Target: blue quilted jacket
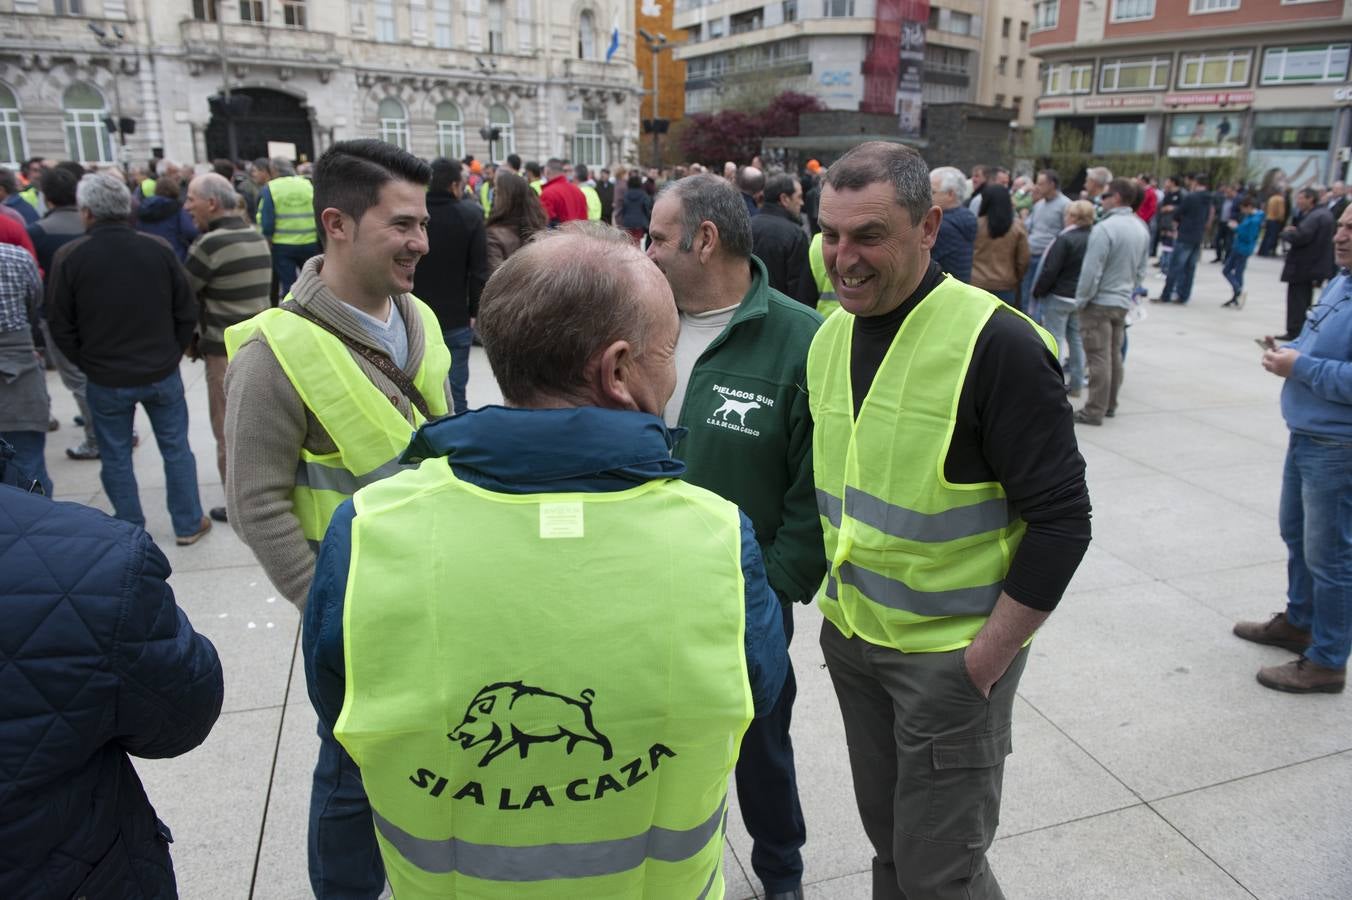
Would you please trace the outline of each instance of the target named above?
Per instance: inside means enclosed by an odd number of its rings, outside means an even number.
[[[0,483],[0,899],[55,898],[176,898],[168,829],[158,821],[128,755],[159,759],[183,754],[203,742],[219,715],[223,694],[222,668],[212,642],[195,632],[166,582],[171,567],[145,531],[78,504],[60,503]]]

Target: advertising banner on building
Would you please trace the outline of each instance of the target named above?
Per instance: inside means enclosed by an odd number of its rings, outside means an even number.
[[[1169,118],[1168,157],[1226,157],[1239,155],[1242,142],[1240,131],[1242,120],[1242,114],[1223,112],[1219,113],[1177,114]]]
[[[867,54],[861,68],[864,78],[864,89],[860,107],[861,112],[875,114],[892,114],[898,87],[900,59],[901,19],[903,0],[877,0],[874,32],[869,41]]]
[[[919,137],[921,132],[921,115],[926,38],[925,31],[928,23],[930,6],[929,0],[899,0],[900,23],[900,69],[896,95],[896,109],[900,135],[907,137]],[[879,0],[880,9],[884,0]]]

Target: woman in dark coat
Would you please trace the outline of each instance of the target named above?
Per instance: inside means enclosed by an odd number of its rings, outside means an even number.
[[[177,179],[164,177],[157,180],[154,195],[142,201],[137,214],[137,230],[164,238],[174,250],[180,262],[186,261],[188,250],[199,235],[199,231],[180,201],[180,187]]]
[[[1079,397],[1084,384],[1085,356],[1079,329],[1076,290],[1095,214],[1092,204],[1083,199],[1068,205],[1065,214],[1066,226],[1057,236],[1044,255],[1032,292],[1042,311],[1042,324],[1055,339],[1060,352],[1060,359],[1069,378],[1068,389],[1071,397]]]
[[[645,191],[641,175],[636,171],[629,176],[625,193],[622,199],[619,215],[619,224],[631,237],[636,245],[640,246],[649,226],[653,205],[653,198]]]

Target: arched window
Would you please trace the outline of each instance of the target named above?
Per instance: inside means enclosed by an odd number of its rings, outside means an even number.
[[[454,102],[446,101],[437,105],[435,114],[438,154],[449,159],[462,159],[465,155],[463,119],[459,108]]]
[[[573,162],[584,164],[594,169],[606,166],[605,134],[600,121],[584,119],[578,122],[577,129],[573,139]]]
[[[492,145],[492,162],[497,163],[505,161],[507,156],[515,152],[515,145],[512,113],[504,105],[494,104],[489,111],[489,127],[501,129],[499,139]]]
[[[596,60],[596,34],[594,14],[589,10],[584,10],[579,16],[579,32],[578,55],[580,59],[589,60]]]
[[[380,101],[378,109],[379,123],[379,136],[381,140],[407,150],[409,146],[409,125],[406,111],[403,105],[399,100],[392,97],[388,97]]]
[[[78,82],[67,88],[63,97],[64,120],[68,152],[73,159],[83,163],[105,163],[114,161],[110,136],[104,120],[109,114],[103,97],[97,89],[85,82]]]
[[[0,84],[0,163],[15,169],[27,155],[27,151],[23,123],[16,97],[7,86]]]

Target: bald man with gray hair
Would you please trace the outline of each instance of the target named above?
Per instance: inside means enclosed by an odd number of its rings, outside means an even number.
[[[215,439],[218,470],[224,486],[226,470],[226,443],[224,437],[225,400],[224,379],[228,363],[223,330],[269,308],[272,260],[267,241],[243,216],[241,199],[228,179],[214,172],[196,176],[189,184],[183,206],[202,233],[189,250],[184,266],[190,286],[199,301],[200,316],[188,356],[203,360],[206,368],[209,414]],[[225,506],[211,508],[210,518],[223,522],[228,520]]]

